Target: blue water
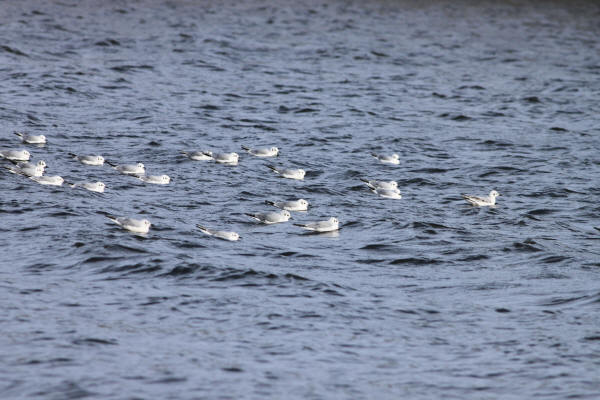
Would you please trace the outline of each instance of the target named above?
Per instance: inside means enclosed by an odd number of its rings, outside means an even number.
[[[363,2],[191,2],[183,1],[39,2],[27,0],[0,4],[0,148],[25,148],[48,163],[47,175],[60,175],[69,181],[100,180],[108,185],[104,195],[64,187],[46,187],[2,169],[0,179],[0,398],[189,399],[399,399],[452,399],[597,398],[600,391],[600,205],[600,106],[600,7],[592,2],[472,3],[383,1]],[[151,175],[168,174],[173,180],[168,186],[149,185],[105,167],[88,167],[75,162],[67,153],[101,154],[114,163],[143,162]],[[264,200],[306,198],[312,206],[287,224],[258,225],[243,213],[270,211]],[[241,162],[234,167],[187,160],[180,150],[239,151]],[[292,224],[338,216],[343,227],[335,234],[309,236]],[[379,199],[359,179],[397,179],[402,200]],[[107,220],[106,214],[150,219],[153,225],[148,235],[133,235]],[[502,194],[495,208],[473,208],[461,198],[461,193],[485,195],[494,188]],[[195,224],[240,232],[240,242],[219,241],[196,230]],[[306,169],[305,181],[281,180],[265,164]],[[278,159],[260,160],[242,151],[241,146],[279,146]],[[49,144],[41,147],[20,144],[12,130],[47,135]],[[400,166],[380,165],[369,153],[399,153]]]

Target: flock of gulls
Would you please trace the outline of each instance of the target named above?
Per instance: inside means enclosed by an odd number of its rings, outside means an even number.
[[[12,173],[26,177],[42,185],[62,186],[66,184],[73,188],[81,188],[92,192],[103,193],[106,185],[102,182],[89,182],[69,183],[60,176],[52,176],[44,175],[47,164],[42,160],[35,163],[30,161],[31,154],[25,149],[15,150],[0,150],[0,158],[11,162],[5,168]],[[163,185],[170,184],[170,177],[166,175],[147,175],[143,163],[118,165],[106,160],[100,155],[79,155],[68,153],[71,157],[82,164],[90,166],[102,166],[106,163],[121,174],[134,177],[146,183]],[[292,218],[290,212],[307,211],[310,203],[302,199],[287,201],[265,201],[265,203],[280,209],[279,211],[259,213],[245,213],[251,218],[263,224],[273,224],[285,222]],[[235,166],[239,161],[239,153],[214,153],[210,151],[182,151],[183,155],[194,161],[213,161],[220,164]],[[396,181],[379,181],[360,178],[370,190],[382,198],[401,199],[402,197]],[[152,223],[146,219],[106,216],[112,221],[126,230],[140,234],[148,233]],[[335,216],[326,220],[294,225],[309,231],[321,233],[337,231],[341,225]],[[463,194],[463,198],[473,206],[494,206],[499,193],[493,189],[488,196],[481,197]],[[307,171],[301,169],[288,169],[267,165],[268,168],[282,177],[288,179],[303,180]],[[230,241],[236,241],[241,238],[237,232],[210,229],[198,224],[199,230],[208,235]],[[278,147],[254,148],[242,146],[243,150],[253,156],[263,158],[279,156]],[[32,135],[16,132],[24,144],[44,145],[47,141],[45,135]],[[380,163],[396,165],[400,163],[398,154],[385,155],[371,153]]]

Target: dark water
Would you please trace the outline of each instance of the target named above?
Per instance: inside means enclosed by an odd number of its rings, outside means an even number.
[[[600,184],[600,6],[592,2],[473,3],[429,2],[211,2],[155,1],[67,2],[1,2],[0,7],[0,148],[20,148],[13,129],[49,136],[46,147],[27,146],[36,159],[47,160],[49,171],[72,180],[104,180],[106,194],[40,186],[19,176],[0,171],[0,398],[200,399],[239,398],[449,399],[598,398],[600,391]],[[343,225],[338,235],[306,235],[289,223],[263,227],[252,222],[243,213],[269,210],[263,200],[306,198],[312,206],[307,213],[294,213],[297,222],[337,216]],[[174,180],[167,186],[145,185],[105,167],[85,167],[68,158],[66,153],[101,154],[118,163],[142,161],[150,174],[168,173]],[[277,165],[301,167],[308,171],[304,182],[277,179],[260,160],[241,152],[241,145],[280,147]],[[198,148],[240,152],[240,166],[230,167],[186,160],[177,152]],[[150,218],[154,226],[146,237],[129,234],[108,221],[102,213]],[[403,200],[377,199],[358,179],[397,179]],[[496,208],[471,208],[460,198],[461,193],[487,194],[492,188],[502,193]],[[204,236],[194,224],[239,231],[244,240],[233,244]],[[368,155],[370,151],[401,154],[400,166],[384,166]]]

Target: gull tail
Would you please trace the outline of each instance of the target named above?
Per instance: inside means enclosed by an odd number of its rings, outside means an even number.
[[[307,226],[305,224],[301,224],[295,223],[292,225],[304,228]]]
[[[196,224],[196,226],[199,230],[208,235],[212,235],[212,234],[209,229],[199,224]]]
[[[265,200],[265,204],[273,206],[277,206],[275,204],[275,202],[267,200]]]
[[[359,179],[364,182],[371,190],[375,190],[376,188],[376,187],[372,185],[369,181],[369,180],[362,178]]]
[[[201,153],[208,157],[211,157],[212,159],[213,156],[211,152],[203,151],[201,151]]]
[[[105,163],[112,167],[116,167],[118,165],[107,160],[105,160]]]
[[[254,214],[247,213],[243,213],[246,215],[255,220],[260,221],[259,217],[258,219]]]
[[[380,157],[375,153],[370,153],[373,157],[378,158]]]
[[[77,158],[77,155],[74,153],[68,152],[67,154],[72,157],[75,158]]]
[[[14,134],[22,138],[23,138],[23,134],[19,132],[15,132],[17,131],[13,132]]]
[[[277,169],[277,168],[272,165],[266,165],[268,168],[279,174],[280,173]]]
[[[242,145],[241,148],[246,151],[249,152],[251,149],[249,147]]]
[[[119,225],[120,225],[120,224],[115,216],[108,214],[104,215],[110,220]]]

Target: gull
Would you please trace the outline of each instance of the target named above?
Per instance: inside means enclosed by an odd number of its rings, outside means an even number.
[[[45,135],[28,135],[24,133],[16,132],[13,133],[21,138],[23,143],[34,144],[42,144],[46,143],[46,139]]]
[[[496,190],[492,190],[487,197],[480,197],[469,195],[463,194],[462,197],[472,205],[477,206],[494,206],[496,202],[496,197],[501,196]]]
[[[339,229],[339,222],[337,218],[333,217],[327,219],[329,220],[313,222],[305,224],[295,224],[293,225],[298,226],[304,229],[316,232],[329,232],[334,231]]]
[[[146,219],[137,219],[122,217],[115,217],[106,215],[108,218],[123,228],[129,231],[136,233],[141,233],[143,234],[148,233],[151,223]]]
[[[98,166],[102,166],[105,162],[104,158],[100,155],[90,155],[76,156],[78,155],[71,153],[67,153],[71,156],[75,158],[75,159],[83,164],[87,165]]]
[[[369,180],[362,178],[359,179],[364,182],[365,182],[370,189],[386,189],[390,190],[397,189],[398,185],[396,181],[385,181]]]
[[[205,161],[212,160],[213,158],[213,153],[210,151],[193,151],[191,152],[181,151],[182,155],[183,154],[192,160],[199,161]]]
[[[284,210],[293,211],[307,211],[309,203],[303,199],[297,199],[299,200],[287,201],[280,201],[276,202],[270,201],[265,201],[266,204],[271,205]]]
[[[60,186],[63,184],[64,180],[62,177],[58,176],[30,176],[29,178],[35,181],[40,184],[45,185],[56,186]]]
[[[248,153],[257,157],[269,157],[278,156],[279,154],[279,149],[276,147],[264,148],[260,148],[252,149],[246,146],[241,146],[243,150],[247,151]]]
[[[284,178],[294,179],[299,180],[303,180],[306,172],[302,169],[278,169],[275,167],[271,165],[267,165],[268,169],[269,168],[278,174],[279,174]]]
[[[30,157],[30,153],[26,150],[2,150],[4,151],[0,151],[0,157],[3,158],[13,161],[28,161]]]
[[[236,152],[230,153],[221,153],[213,155],[211,152],[202,152],[206,155],[212,155],[212,156],[217,163],[219,163],[229,165],[236,165],[238,164],[239,156]]]
[[[380,196],[380,197],[392,199],[401,199],[402,197],[399,190],[397,189],[387,189],[380,188],[376,189],[371,189],[373,193],[374,193]]]
[[[253,214],[247,213],[244,214],[262,223],[267,224],[272,224],[276,223],[285,222],[291,219],[291,214],[287,210],[283,210],[278,212],[256,213]]]
[[[225,240],[232,241],[236,241],[240,239],[240,237],[238,233],[231,231],[222,231],[209,229],[199,224],[195,225],[204,233],[208,235],[212,236]]]
[[[18,162],[12,161],[20,168],[28,168],[38,166],[45,168],[47,165],[44,160],[41,160],[34,164],[31,162],[30,161]]]
[[[154,184],[169,184],[171,178],[167,175],[142,175],[137,178],[144,182]]]
[[[41,161],[37,164],[33,164],[29,163],[12,167],[8,168],[9,171],[13,173],[23,175],[29,177],[39,177],[43,176],[45,167],[45,162]],[[44,163],[42,164],[39,163]]]
[[[84,182],[73,184],[68,184],[73,188],[80,187],[93,192],[103,193],[105,189],[105,185],[103,182],[97,181],[99,182]]]
[[[391,164],[395,164],[395,165],[399,164],[399,155],[395,153],[390,155],[380,155],[373,153],[370,154],[377,159],[382,163]]]
[[[117,165],[107,161],[105,162],[115,169],[119,172],[126,175],[144,175],[145,171],[144,164],[141,163],[133,164]]]

